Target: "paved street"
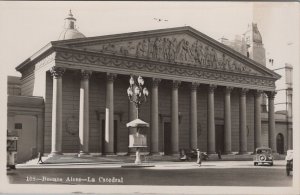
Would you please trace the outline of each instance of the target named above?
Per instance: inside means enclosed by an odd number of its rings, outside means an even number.
[[[285,161],[278,160],[274,162],[274,166],[253,166],[253,161],[204,161],[201,167],[197,166],[194,162],[161,162],[155,163],[155,167],[139,168],[121,168],[119,164],[79,164],[69,165],[65,164],[45,166],[44,165],[32,167],[21,167],[14,171],[8,171],[8,179],[10,183],[23,184],[72,184],[111,185],[171,185],[210,186],[292,186],[292,176],[286,176],[285,169]]]

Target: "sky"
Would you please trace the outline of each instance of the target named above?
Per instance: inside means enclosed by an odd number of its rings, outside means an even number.
[[[77,27],[86,37],[158,29],[185,26],[190,26],[203,33],[217,40],[224,36],[225,37],[231,39],[236,35],[242,35],[247,29],[247,25],[252,22],[257,23],[260,32],[262,36],[267,58],[275,59],[273,65],[267,64],[270,69],[283,67],[285,63],[299,65],[299,4],[291,2],[287,3],[279,2],[268,3],[238,2],[174,2],[170,1],[166,2],[97,2],[93,1],[83,2],[74,2],[70,1],[62,2],[1,2],[0,3],[0,52],[1,74],[21,76],[14,68],[45,45],[51,41],[57,40],[61,31],[63,30],[64,22],[70,8],[77,21]],[[168,21],[159,22],[153,18],[160,18]],[[277,87],[280,88],[284,87],[283,83],[278,82]]]
[[[294,31],[297,24],[297,14],[299,10],[295,3],[278,3],[224,2],[95,2],[0,2],[0,40],[1,62],[5,67],[9,74],[17,75],[14,68],[23,61],[51,41],[57,40],[64,24],[64,19],[67,15],[70,8],[77,20],[77,25],[80,31],[87,37],[130,32],[175,27],[188,25],[215,39],[219,39],[223,36],[230,38],[237,34],[241,34],[246,31],[248,23],[252,22],[257,22],[260,31],[263,37],[263,41],[269,56],[283,54],[281,48],[290,42],[294,42],[300,32]],[[153,18],[161,18],[169,21],[158,22]]]

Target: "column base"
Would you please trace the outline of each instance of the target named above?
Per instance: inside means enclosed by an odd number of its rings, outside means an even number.
[[[216,152],[207,152],[208,155],[212,155],[217,154]]]
[[[226,151],[228,152],[225,152],[222,154],[227,155],[234,155],[234,153],[230,151]]]
[[[220,160],[218,156],[218,154],[214,153],[212,154],[208,154],[208,159],[211,160]]]
[[[159,152],[150,152],[149,155],[154,156],[161,156],[163,155]]]
[[[61,152],[52,152],[47,156],[49,157],[60,156],[64,154]]]
[[[80,157],[84,157],[91,156],[88,152],[81,152],[76,156]]]
[[[240,151],[240,153],[239,151],[237,155],[241,155],[248,154],[248,152],[246,151]]]
[[[107,156],[117,156],[116,153],[112,152],[106,152],[102,155]]]
[[[180,155],[179,153],[174,153],[170,154],[170,156],[177,157],[178,157],[179,159]]]

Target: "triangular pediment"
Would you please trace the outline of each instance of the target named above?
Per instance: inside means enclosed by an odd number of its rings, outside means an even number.
[[[132,57],[140,59],[178,64],[189,65],[193,67],[198,67],[217,70],[263,76],[276,78],[278,75],[272,71],[237,52],[190,27],[183,27],[181,28],[167,29],[124,34],[95,37],[73,40],[62,41],[56,42],[56,44],[66,46],[74,49],[111,54],[127,57]]]

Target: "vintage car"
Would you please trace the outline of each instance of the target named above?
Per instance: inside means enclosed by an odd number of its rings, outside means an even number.
[[[195,149],[180,149],[180,160],[183,161],[189,161],[193,159],[196,159],[197,157],[197,150]],[[204,160],[208,160],[208,156],[206,152],[201,152],[201,159]]]
[[[287,153],[287,155],[285,159],[286,161],[286,173],[288,177],[290,175],[290,171],[293,171],[293,150],[288,150]]]
[[[273,164],[273,157],[271,148],[263,147],[258,147],[260,148],[256,148],[256,152],[254,158],[254,166],[258,165],[259,164],[268,164],[272,166]]]

